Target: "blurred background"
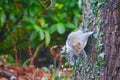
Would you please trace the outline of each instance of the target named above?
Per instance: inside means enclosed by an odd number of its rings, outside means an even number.
[[[53,64],[54,56],[55,55],[51,55],[50,50],[53,46],[58,45],[64,46],[65,45],[65,41],[69,33],[74,30],[77,29],[82,21],[82,0],[35,0],[0,0],[0,60],[1,58],[0,63],[3,64],[17,64],[20,66],[21,66],[26,62],[27,65],[29,65],[29,63],[33,64],[39,67],[46,66]],[[32,59],[30,60],[27,62],[28,59]],[[79,3],[79,7],[78,5]]]

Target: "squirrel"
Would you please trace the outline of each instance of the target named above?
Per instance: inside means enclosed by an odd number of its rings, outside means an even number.
[[[84,49],[87,43],[89,36],[90,36],[95,32],[93,31],[87,32],[83,32],[82,29],[78,29],[78,30],[69,34],[66,41],[66,54],[67,52],[66,56],[67,60],[71,63],[74,64],[74,63],[76,59],[79,55],[82,55],[86,62],[88,59],[87,55]]]

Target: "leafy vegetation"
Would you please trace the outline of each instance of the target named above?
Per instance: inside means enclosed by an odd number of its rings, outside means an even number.
[[[79,24],[80,22],[81,24],[81,17],[82,13],[79,9],[78,7],[77,0],[71,0],[73,1],[66,0],[68,1],[62,0],[55,0],[51,1],[51,0],[46,1],[42,0],[36,0],[38,1],[30,0],[26,1],[22,0],[1,0],[0,3],[0,45],[0,54],[13,54],[13,55],[17,54],[17,56],[20,55],[28,55],[28,57],[33,54],[36,48],[39,44],[44,44],[40,47],[44,48],[44,45],[47,47],[48,45],[51,46],[58,44],[62,44],[62,46],[65,42],[66,36],[68,33],[69,32],[77,28]],[[32,54],[29,53],[31,52]]]

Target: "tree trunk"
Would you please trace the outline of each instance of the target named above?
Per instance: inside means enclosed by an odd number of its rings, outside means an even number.
[[[120,80],[120,1],[118,0],[110,0],[108,3],[103,6],[102,11],[102,28],[101,28],[104,32],[103,40],[104,44],[104,51],[106,54],[106,65],[107,65],[104,70],[104,76],[102,80]]]
[[[106,63],[106,67],[102,70],[101,68],[101,72],[104,73],[104,76],[102,76],[101,75],[100,80],[120,80],[120,0],[110,0],[102,7],[101,11],[102,15],[102,23],[101,30],[104,31],[103,39],[104,45],[103,52],[107,53],[106,54],[106,58],[105,59]],[[84,0],[85,6],[84,5],[83,21],[82,25],[83,27],[87,27],[91,28],[91,26],[94,26],[96,22],[96,18],[95,17],[91,17],[90,8],[90,3],[89,5],[88,0]],[[96,51],[94,47],[92,47],[96,44],[95,41],[91,41],[93,42],[89,45],[88,46],[87,53],[96,53]],[[88,22],[90,17],[90,20],[93,20],[92,25],[87,25],[87,20]],[[94,65],[94,62],[93,63]]]

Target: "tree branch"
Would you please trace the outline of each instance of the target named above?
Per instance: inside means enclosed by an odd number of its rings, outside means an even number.
[[[38,45],[35,51],[33,56],[25,61],[23,65],[24,67],[30,60],[30,65],[33,65],[33,62],[39,50],[39,48],[43,46],[45,44],[43,43],[39,45]]]

